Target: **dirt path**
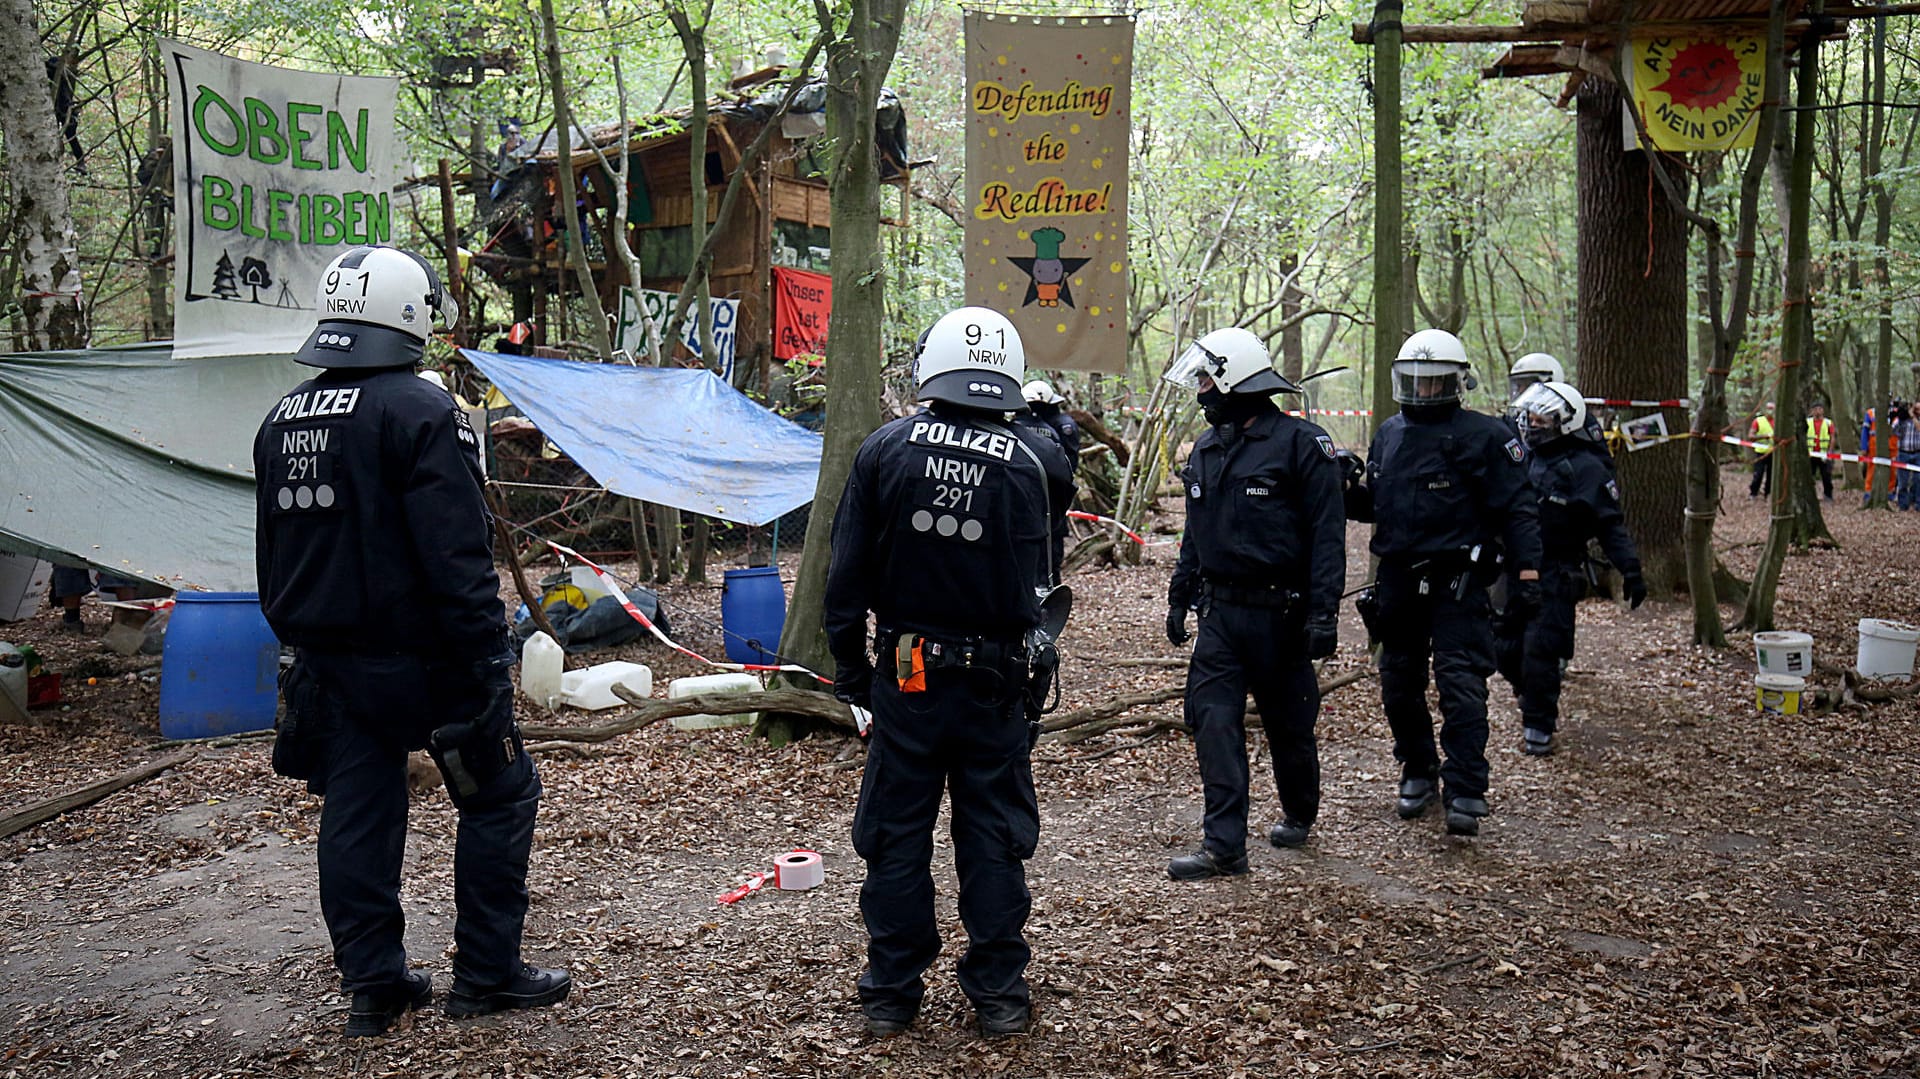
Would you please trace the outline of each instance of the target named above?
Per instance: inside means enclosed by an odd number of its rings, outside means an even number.
[[[374,1045],[348,1045],[312,883],[317,801],[267,772],[264,745],[217,750],[162,778],[0,843],[0,1076],[576,1076],[877,1074],[1226,1075],[1245,1073],[1376,1075],[1913,1075],[1920,1066],[1914,784],[1920,753],[1913,703],[1813,719],[1765,717],[1752,710],[1750,649],[1693,650],[1680,605],[1626,611],[1585,604],[1559,754],[1525,758],[1510,693],[1495,683],[1492,816],[1478,841],[1448,840],[1435,819],[1403,824],[1390,811],[1396,773],[1371,682],[1331,695],[1321,729],[1327,800],[1312,845],[1299,852],[1256,847],[1250,877],[1192,885],[1167,881],[1164,861],[1198,842],[1199,784],[1189,742],[1173,737],[1099,756],[1132,740],[1122,735],[1039,751],[1044,837],[1030,870],[1038,1033],[1010,1044],[981,1043],[950,973],[960,942],[945,836],[935,857],[947,943],[916,1030],[887,1044],[864,1040],[851,987],[864,959],[849,822],[858,779],[842,742],[770,750],[731,730],[690,735],[655,728],[587,756],[543,760],[547,791],[534,860],[528,956],[572,965],[579,990],[552,1011],[456,1024],[432,1011]],[[1831,515],[1844,547],[1789,560],[1780,624],[1815,632],[1821,659],[1850,662],[1854,619],[1905,613],[1896,586],[1920,564],[1908,517]],[[1105,666],[1106,658],[1177,654],[1158,638],[1170,548],[1139,569],[1083,573],[1066,707],[1178,678],[1178,671]],[[153,707],[136,679],[52,730],[0,730],[0,804],[13,804],[147,757]],[[407,890],[409,952],[445,985],[451,924],[451,810],[437,791],[416,798]],[[740,875],[796,844],[826,855],[829,883],[812,893],[762,894],[726,909],[712,899]],[[1723,521],[1724,544],[1757,539],[1763,514],[1741,500]],[[1256,827],[1278,812],[1270,786],[1255,787]],[[1364,663],[1351,623],[1336,666]],[[669,593],[695,611],[718,606],[710,593]],[[683,670],[640,647],[663,681]]]

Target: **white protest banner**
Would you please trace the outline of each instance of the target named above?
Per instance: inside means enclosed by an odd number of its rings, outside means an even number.
[[[294,351],[313,327],[318,278],[328,262],[350,246],[391,241],[393,218],[390,194],[402,171],[394,119],[398,80],[299,71],[256,64],[163,39],[160,46],[171,99],[176,227],[174,356],[181,358]]]
[[[668,314],[678,297],[676,293],[647,289],[640,290],[637,301],[632,288],[624,286],[620,289],[617,327],[613,347],[627,352],[639,360],[651,354],[649,340],[657,340],[664,331]],[[734,371],[738,314],[738,300],[713,297],[710,304],[716,360],[705,365],[731,384]],[[698,358],[701,354],[694,307],[690,306],[682,326],[681,339],[690,354]]]

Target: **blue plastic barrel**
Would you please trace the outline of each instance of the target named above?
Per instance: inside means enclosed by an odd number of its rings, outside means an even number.
[[[722,600],[722,617],[726,654],[731,661],[741,663],[771,664],[778,661],[771,652],[778,649],[785,618],[785,596],[777,566],[725,570]]]
[[[170,617],[163,650],[159,707],[160,730],[165,737],[180,739],[203,738],[272,728],[275,722],[280,645],[262,614],[257,593],[180,592]]]

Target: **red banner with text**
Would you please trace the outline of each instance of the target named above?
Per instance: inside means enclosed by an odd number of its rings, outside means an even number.
[[[799,356],[825,356],[831,303],[831,276],[810,271],[776,266],[772,268],[775,294],[774,315],[774,358],[783,362]]]

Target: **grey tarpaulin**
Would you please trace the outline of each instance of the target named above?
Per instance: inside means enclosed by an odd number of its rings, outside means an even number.
[[[705,369],[655,368],[502,355],[468,349],[462,351],[550,440],[601,484],[620,495],[739,523],[761,526],[813,500],[822,452],[822,437],[767,411]]]
[[[181,588],[252,591],[257,587],[254,566],[254,496],[250,446],[259,424],[278,397],[312,373],[284,355],[229,357],[174,361],[167,343],[122,348],[0,355],[0,459],[7,467],[0,479],[0,548],[52,559],[76,561]]]

